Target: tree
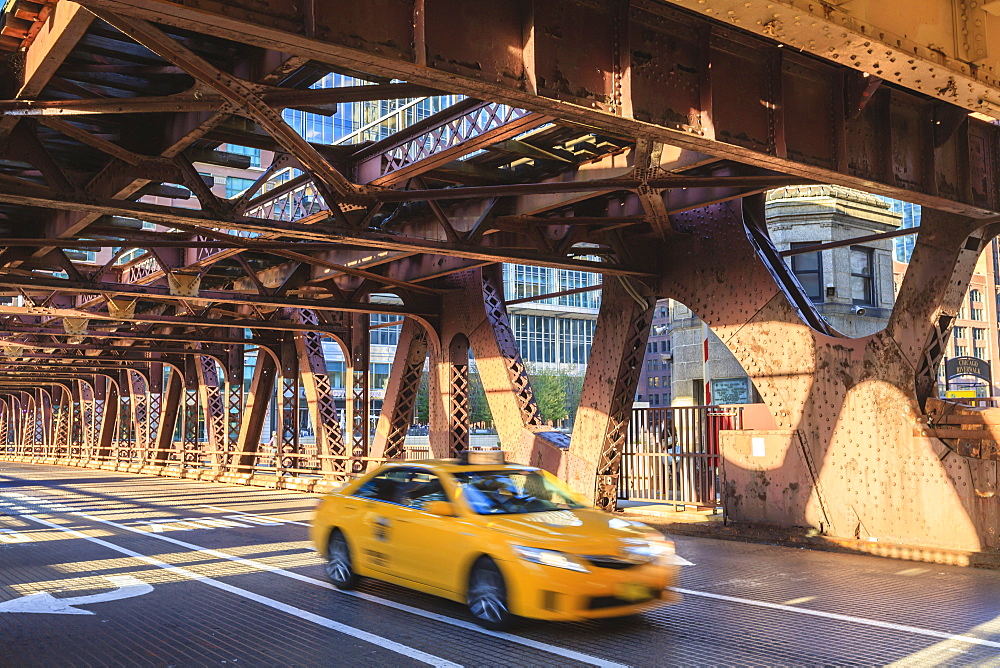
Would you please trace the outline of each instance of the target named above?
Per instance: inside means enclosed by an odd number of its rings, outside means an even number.
[[[485,391],[480,374],[478,372],[469,372],[469,391],[470,413],[470,420],[473,424],[487,422],[491,424],[493,420],[491,410],[488,403]]]
[[[555,370],[540,370],[529,371],[529,375],[536,402],[543,420],[549,423],[557,423],[568,417],[569,413],[567,409],[567,387],[562,377],[567,375]]]
[[[429,384],[428,373],[425,371],[421,376],[420,382],[415,400],[415,412],[417,423],[426,424],[429,422]]]
[[[492,416],[480,376],[477,372],[469,372],[469,381],[470,422],[474,423],[492,422]],[[422,375],[415,402],[415,414],[417,422],[424,424],[429,423],[429,386],[428,373]]]

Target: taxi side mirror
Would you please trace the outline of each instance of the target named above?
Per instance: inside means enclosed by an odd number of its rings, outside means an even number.
[[[448,517],[456,516],[456,513],[452,503],[445,501],[430,501],[424,506],[423,510],[428,513],[439,516]]]

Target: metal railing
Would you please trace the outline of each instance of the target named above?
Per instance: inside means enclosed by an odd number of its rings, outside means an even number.
[[[720,461],[719,438],[721,430],[742,429],[742,407],[695,406],[634,409],[630,420],[628,437],[622,457],[619,490],[619,499],[654,501],[674,504],[678,507],[716,508],[721,502],[719,474]]]

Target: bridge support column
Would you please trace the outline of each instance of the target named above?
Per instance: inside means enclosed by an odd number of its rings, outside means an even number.
[[[235,464],[237,474],[252,475],[256,465],[263,428],[274,387],[277,373],[277,364],[271,352],[259,347],[256,357],[254,372],[245,405],[244,417],[240,430]]]
[[[219,378],[216,359],[205,355],[197,355],[197,367],[200,401],[203,412],[208,448],[214,468],[221,471],[224,465],[227,438],[226,433],[226,415],[223,398],[223,390]]]
[[[279,390],[277,394],[279,423],[276,459],[275,464],[280,474],[290,469],[300,469],[302,464],[299,436],[299,374],[298,361],[293,340],[290,335],[280,344],[281,372]]]
[[[149,368],[149,375],[147,385],[147,421],[146,434],[147,442],[145,455],[142,459],[143,463],[150,463],[158,460],[158,448],[159,424],[163,417],[163,363],[150,363]]]
[[[641,296],[626,278],[607,277],[604,283],[601,307],[595,328],[591,355],[587,369],[569,451],[577,458],[567,463],[563,475],[577,491],[593,499],[598,507],[615,510],[617,502],[617,490],[622,453],[652,317],[655,298]]]
[[[118,387],[109,376],[97,376],[97,381],[95,389],[95,401],[98,407],[97,425],[98,425],[96,444],[97,458],[100,462],[107,462],[111,458],[114,436],[118,421],[120,404]]]
[[[412,421],[424,365],[427,359],[428,339],[426,330],[412,318],[406,318],[402,326],[375,436],[371,451],[371,458],[402,459],[405,455],[405,438]]]
[[[233,345],[229,351],[227,369],[227,403],[226,412],[227,420],[226,453],[224,461],[224,470],[229,470],[234,463],[234,458],[239,449],[239,435],[243,417],[244,395],[244,378],[245,372],[244,347],[240,345]]]
[[[94,450],[95,444],[96,427],[95,423],[94,388],[92,382],[81,379],[77,381],[79,395],[80,411],[80,454],[84,460],[91,460],[96,454]]]
[[[58,457],[65,457],[68,453],[73,415],[73,404],[68,387],[61,384],[53,385],[52,428],[53,454]]]
[[[761,198],[750,198],[671,216],[679,234],[666,247],[660,293],[685,303],[714,330],[745,368],[770,409],[778,430],[756,434],[759,440],[752,448],[749,435],[723,435],[724,499],[729,516],[736,520],[811,527],[837,536],[962,549],[1000,546],[995,518],[1000,515],[997,496],[977,493],[977,471],[993,462],[963,456],[928,432],[922,404],[931,395],[944,341],[964,297],[978,256],[997,230],[965,217],[924,209],[918,241],[887,329],[870,336],[850,340],[823,326],[767,239]]]
[[[160,464],[183,457],[174,451],[173,441],[178,417],[184,391],[182,371],[176,367],[170,366],[166,389],[162,396],[160,413],[156,435],[154,461]]]
[[[347,390],[346,394],[347,424],[351,432],[351,454],[352,458],[351,471],[357,473],[365,469],[363,458],[368,456],[369,448],[370,416],[370,395],[369,391],[370,377],[370,316],[366,314],[353,314],[350,318],[350,335],[349,339],[350,355],[346,380]]]
[[[294,336],[302,382],[314,428],[316,454],[319,459],[321,471],[342,473],[348,470],[344,441],[322,345],[322,338],[318,332],[296,332]],[[318,324],[318,319],[314,311],[302,310],[296,313],[298,320],[304,324]]]
[[[129,370],[123,374],[123,380],[128,382],[129,405],[135,451],[134,461],[142,462],[146,460],[149,447],[149,436],[148,383],[143,375],[133,370]]]
[[[511,330],[504,300],[501,265],[466,271],[449,278],[449,284],[458,289],[449,299],[450,308],[446,310],[441,325],[441,341],[464,341],[463,345],[471,347],[502,447],[513,461],[528,463],[555,472],[568,463],[568,440],[565,435],[544,426],[531,387],[529,376]],[[453,374],[458,383],[451,390],[451,396],[456,397],[469,389],[461,386],[462,376]],[[467,366],[467,348],[464,359],[460,350],[453,346],[452,359]],[[444,376],[438,376],[439,387],[447,387]],[[450,411],[453,420],[456,414]]]
[[[198,368],[199,363],[195,356],[189,355],[184,357],[184,379],[182,426],[182,468],[197,467],[200,463],[201,455],[199,437],[199,392],[200,388]]]
[[[36,391],[36,413],[34,441],[36,454],[49,453],[52,445],[52,399],[50,391],[40,387]]]

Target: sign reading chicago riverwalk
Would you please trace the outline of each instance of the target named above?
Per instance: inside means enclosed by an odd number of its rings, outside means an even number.
[[[949,379],[957,376],[968,375],[978,377],[990,383],[992,382],[990,365],[987,361],[974,357],[957,357],[946,360],[945,368],[946,376]]]

